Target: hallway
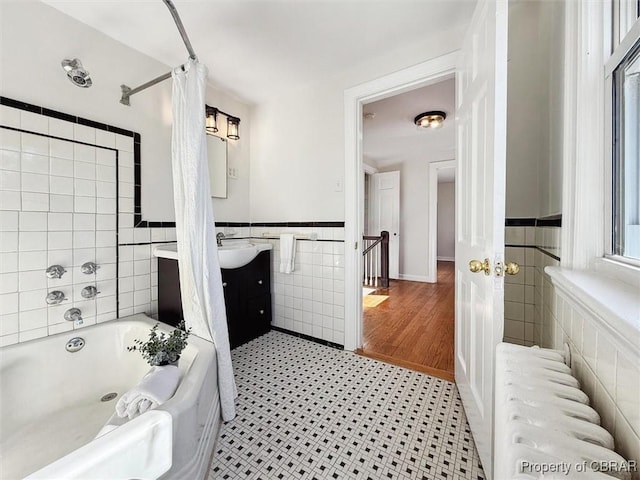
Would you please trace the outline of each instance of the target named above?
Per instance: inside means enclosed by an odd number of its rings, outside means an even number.
[[[388,299],[375,307],[363,309],[363,349],[358,352],[363,355],[433,375],[450,381],[454,381],[454,263],[438,261],[438,283],[434,284],[399,280],[392,280],[389,289],[380,288],[374,293],[378,295],[389,295]]]

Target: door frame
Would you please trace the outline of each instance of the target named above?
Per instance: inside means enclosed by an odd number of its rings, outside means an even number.
[[[345,132],[345,253],[344,257],[345,275],[345,302],[344,349],[352,351],[362,347],[362,306],[361,293],[362,249],[362,227],[364,219],[364,202],[363,198],[364,188],[362,146],[362,108],[364,104],[383,99],[453,77],[456,72],[459,51],[455,51],[381,77],[345,90],[344,97]]]
[[[432,283],[437,283],[437,250],[438,230],[437,225],[438,215],[437,211],[438,195],[438,173],[441,169],[454,167],[454,173],[456,169],[456,159],[450,160],[429,162],[427,189],[428,187],[428,225],[427,246],[427,282]]]

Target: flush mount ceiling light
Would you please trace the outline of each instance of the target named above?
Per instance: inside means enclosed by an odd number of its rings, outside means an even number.
[[[424,128],[440,128],[446,118],[446,113],[442,111],[431,111],[422,113],[414,118],[414,123],[418,126]]]

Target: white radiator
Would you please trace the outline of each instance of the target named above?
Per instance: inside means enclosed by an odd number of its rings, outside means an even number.
[[[630,473],[624,471],[628,465],[623,458],[612,450],[614,446],[613,438],[600,424],[600,418],[597,412],[589,406],[589,398],[580,390],[578,381],[571,375],[571,370],[564,362],[564,353],[559,351],[501,343],[496,351],[495,402],[494,480],[566,479],[631,479]]]

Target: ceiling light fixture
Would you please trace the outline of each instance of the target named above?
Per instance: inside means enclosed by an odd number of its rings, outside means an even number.
[[[428,111],[420,114],[414,118],[414,123],[418,126],[424,128],[440,128],[446,118],[446,113],[442,111]]]

